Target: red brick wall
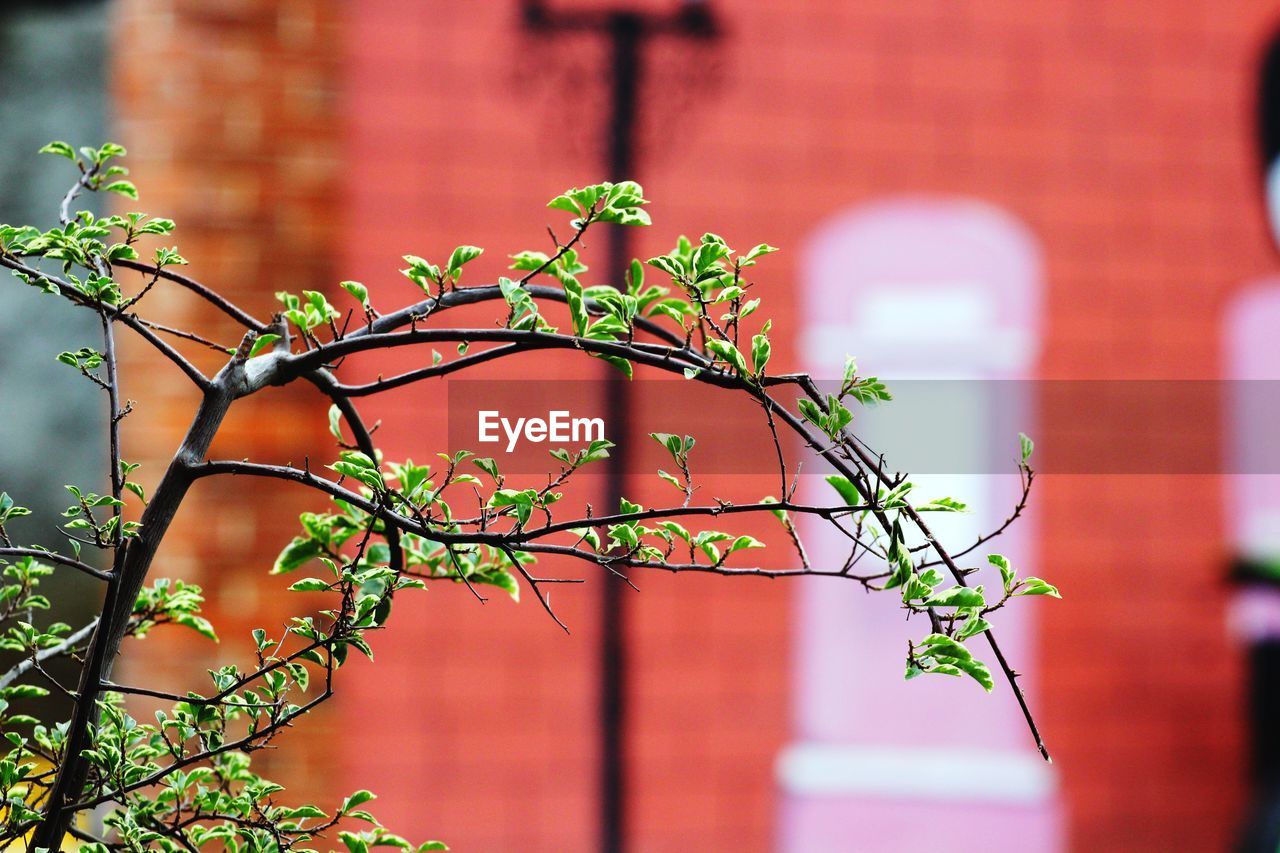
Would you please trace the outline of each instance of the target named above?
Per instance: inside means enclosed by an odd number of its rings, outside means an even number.
[[[337,140],[334,130],[338,35],[333,3],[245,1],[213,5],[195,0],[124,0],[111,6],[116,41],[113,52],[114,136],[130,150],[126,161],[140,190],[141,200],[117,206],[175,219],[177,230],[170,240],[192,264],[183,270],[211,285],[261,319],[273,314],[276,290],[333,289]],[[193,487],[152,570],[153,577],[179,577],[202,586],[223,642],[217,646],[184,630],[169,629],[161,647],[146,641],[125,647],[123,667],[173,690],[208,690],[207,669],[245,657],[252,628],[276,629],[297,604],[279,595],[288,583],[265,575],[278,551],[296,533],[298,512],[318,508],[316,498],[283,483],[207,480]],[[138,473],[150,493],[188,427],[200,399],[184,376],[136,338],[122,334],[123,393],[139,403],[124,425],[124,457],[144,465]],[[301,388],[275,391],[235,404],[211,450],[216,457],[300,463],[307,457],[326,460],[331,452],[324,421],[325,404],[313,390]],[[292,750],[281,762],[273,750],[258,755],[264,773],[288,783],[294,797],[334,794],[322,774],[330,712],[324,707],[302,737],[285,737]],[[244,330],[180,288],[161,282],[138,307],[149,319],[194,330],[223,345],[237,345]],[[227,360],[224,355],[184,343],[182,347],[210,376]]]
[[[714,229],[738,243],[765,239],[787,249],[764,286],[780,328],[790,328],[797,247],[823,216],[884,194],[923,192],[969,195],[998,204],[1031,226],[1048,260],[1048,331],[1042,372],[1049,377],[1209,377],[1217,374],[1217,314],[1233,287],[1273,265],[1256,199],[1250,115],[1255,55],[1272,22],[1269,4],[1165,3],[788,3],[756,1],[725,4],[729,34],[716,49],[663,46],[655,51],[640,175],[655,203],[641,252],[661,247],[680,230]],[[1041,713],[1060,768],[1075,849],[1222,846],[1240,805],[1239,665],[1222,625],[1223,559],[1216,480],[1052,478],[1042,480],[1043,565],[1069,596],[1044,612],[1042,671]],[[600,49],[579,39],[534,46],[519,36],[513,5],[381,2],[350,15],[347,67],[351,204],[345,265],[359,275],[386,277],[402,250],[441,253],[462,240],[504,251],[535,243],[549,193],[599,176],[596,139],[604,98]],[[521,842],[529,849],[582,846],[590,836],[592,633],[585,593],[570,596],[579,632],[568,642],[527,609],[510,622],[458,595],[433,593],[403,651],[389,652],[424,684],[423,723],[409,740],[421,766],[402,801],[405,814],[468,850]],[[636,702],[634,837],[638,849],[759,849],[769,845],[773,812],[771,761],[786,732],[787,587],[647,578],[635,606]],[[1149,591],[1140,607],[1118,602],[1118,577]],[[509,748],[522,772],[514,782],[501,767]],[[484,769],[449,761],[460,752],[483,757]],[[466,670],[492,653],[522,659]],[[376,762],[352,761],[373,782]],[[1129,440],[1159,440],[1155,424]],[[479,734],[502,720],[504,735]],[[470,726],[464,748],[451,740]]]

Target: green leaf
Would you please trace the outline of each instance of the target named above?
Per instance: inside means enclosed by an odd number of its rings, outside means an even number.
[[[752,351],[753,369],[756,376],[762,375],[771,355],[771,344],[767,334],[758,334],[752,337]]]
[[[659,469],[657,473],[660,478],[682,492],[684,491],[684,485],[674,476],[663,470]]]
[[[582,336],[586,331],[589,321],[588,313],[586,309],[581,285],[574,278],[567,278],[562,282],[566,295],[566,303],[570,313],[571,323],[575,335]]]
[[[135,260],[139,257],[137,251],[133,246],[123,243],[112,245],[107,253],[107,259],[110,263],[122,260]]]
[[[39,149],[37,153],[46,154],[52,154],[65,157],[74,162],[76,159],[76,155],[72,147],[68,143],[61,141],[52,141]]]
[[[330,406],[328,412],[328,423],[330,432],[338,442],[342,443],[344,440],[341,428],[341,420],[342,416],[340,408],[335,404]]]
[[[687,543],[691,541],[691,535],[688,530],[677,522],[671,521],[659,521],[658,526],[674,536],[678,537]]]
[[[960,586],[956,586],[940,592],[936,592],[931,596],[923,601],[923,605],[927,607],[985,607],[985,600],[983,596],[978,590]]]
[[[359,282],[349,280],[340,282],[340,286],[350,294],[365,307],[369,307],[368,288]]]
[[[1034,441],[1024,433],[1019,432],[1019,436],[1021,456],[1021,461],[1025,464],[1031,456],[1034,450]]]
[[[1001,575],[1004,588],[1008,590],[1016,576],[1016,574],[1009,562],[1004,556],[997,554],[992,554],[988,556],[988,562],[999,569]]]
[[[598,532],[593,528],[572,528],[570,532],[577,536],[583,541],[590,545],[593,550],[599,551],[601,542]]]
[[[664,255],[648,259],[647,264],[660,270],[675,279],[683,278],[684,272],[681,262],[677,259],[669,255]]]
[[[175,623],[192,629],[203,636],[216,642],[218,638],[212,625],[206,618],[190,613],[182,613],[174,615],[173,620]]]
[[[859,402],[865,405],[889,401],[893,398],[884,382],[875,377],[857,378],[851,383],[842,388],[841,396],[847,394]]]
[[[36,685],[26,684],[19,684],[0,689],[0,696],[2,696],[7,700],[35,698],[43,698],[49,696],[49,690]]]
[[[972,654],[958,641],[942,634],[930,634],[915,649],[915,655],[921,666],[908,667],[907,678],[911,678],[924,672],[951,675],[967,674],[975,680],[989,693],[994,689],[994,680],[988,667],[983,663],[973,658]]]
[[[488,475],[496,483],[500,483],[502,479],[496,462],[493,458],[485,457],[477,457],[471,460],[474,465]]]
[[[531,489],[520,490],[504,489],[497,489],[489,499],[489,506],[496,508],[512,507],[521,525],[526,524],[530,520],[537,492]]]
[[[308,538],[296,537],[285,547],[277,558],[271,570],[271,574],[280,574],[295,570],[307,562],[319,556],[324,553],[320,543],[313,539]]]
[[[158,266],[179,265],[186,265],[188,262],[177,252],[176,248],[161,247],[156,250],[155,255],[155,261]]]
[[[598,355],[597,357],[613,366],[625,375],[629,380],[633,378],[633,365],[626,359],[618,356],[608,355]]]
[[[549,256],[542,252],[530,251],[523,251],[509,256],[512,262],[508,268],[515,270],[528,271],[537,270],[549,261]]]
[[[304,805],[297,807],[284,809],[283,816],[292,819],[303,819],[310,818],[327,819],[327,814],[314,805]]]
[[[485,573],[472,576],[470,580],[495,586],[507,592],[514,601],[518,603],[520,599],[520,591],[518,582],[514,574],[502,567],[497,567]]]
[[[292,591],[327,591],[330,587],[329,583],[317,578],[307,578],[296,582],[288,588]]]
[[[920,511],[965,512],[968,509],[966,504],[949,497],[940,497],[916,508]]]
[[[615,446],[613,442],[604,439],[592,440],[587,447],[581,453],[581,462],[584,464],[590,462],[598,461],[609,456],[609,449]]]
[[[712,561],[718,563],[721,559],[719,551],[714,543],[734,539],[730,534],[718,531],[703,530],[694,536],[692,544],[703,551]]]
[[[173,220],[160,217],[154,217],[143,225],[138,231],[138,233],[145,234],[170,234],[175,228],[175,224]]]
[[[806,398],[800,398],[797,402],[797,406],[805,420],[821,427],[825,421],[825,416],[821,408],[814,402]]]
[[[649,433],[650,437],[664,447],[678,464],[683,464],[687,459],[689,453],[696,444],[696,440],[691,436],[682,436],[666,433]]]
[[[127,197],[134,200],[138,199],[138,192],[135,185],[131,182],[126,180],[119,180],[106,185],[103,189],[108,192],[113,192]]]
[[[853,383],[855,379],[857,370],[856,359],[852,356],[846,355],[842,379],[842,386],[847,386]]]
[[[728,546],[726,553],[733,553],[740,550],[749,549],[762,548],[766,547],[764,543],[748,535],[743,535],[736,538],[731,545]]]
[[[1022,580],[1012,594],[1016,596],[1031,595],[1044,595],[1061,599],[1062,597],[1059,591],[1056,587],[1037,577],[1029,577]]]
[[[746,375],[748,371],[744,357],[731,342],[717,339],[707,340],[706,348],[720,360],[730,364],[738,373]]]
[[[992,627],[986,619],[976,616],[972,616],[966,619],[956,634],[957,640],[963,640],[988,630]]]
[[[762,243],[754,247],[742,257],[743,265],[747,265],[747,262],[753,262],[756,258],[779,251],[778,248]]]
[[[573,214],[577,214],[581,213],[578,204],[567,194],[562,194],[552,199],[547,205],[548,208],[557,209],[565,211]]]
[[[345,814],[357,807],[371,801],[376,798],[376,794],[364,789],[356,791],[344,799],[339,810],[339,814]]]
[[[345,476],[350,476],[372,489],[381,490],[386,486],[376,463],[362,452],[351,450],[345,450],[339,454],[340,460],[327,467]]]
[[[368,842],[356,834],[346,831],[339,832],[339,838],[347,848],[350,853],[369,853],[369,847]]]
[[[399,271],[408,278],[422,290],[426,295],[430,296],[430,283],[435,282],[440,282],[441,274],[439,268],[420,257],[415,255],[404,255],[403,258],[409,266]]]
[[[926,655],[934,657],[942,657],[959,660],[967,660],[972,658],[972,654],[962,644],[944,634],[934,633],[925,637],[918,646],[922,655]]]
[[[456,280],[460,275],[463,266],[481,255],[484,250],[479,247],[468,245],[455,247],[447,264],[447,271],[450,277]]]
[[[259,335],[254,341],[249,352],[248,357],[252,358],[273,345],[277,341],[281,339],[281,335],[273,333],[265,333]]]
[[[993,677],[987,665],[975,659],[960,661],[955,661],[953,665],[969,675],[981,685],[986,692],[992,692],[995,686]]]
[[[830,475],[825,478],[828,483],[836,490],[847,506],[857,506],[861,504],[862,500],[860,495],[853,483],[843,476],[839,475]]]
[[[642,291],[644,280],[644,265],[637,259],[633,258],[630,262],[628,276],[628,294],[637,295]]]

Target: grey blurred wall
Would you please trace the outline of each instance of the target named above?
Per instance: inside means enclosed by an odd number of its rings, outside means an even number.
[[[61,537],[52,532],[59,510],[67,505],[63,483],[77,483],[100,491],[106,479],[105,451],[100,439],[105,421],[105,396],[70,368],[54,361],[59,351],[100,344],[97,318],[91,313],[27,286],[6,272],[0,274],[0,489],[38,513],[14,523],[14,531],[23,541],[62,546]],[[0,222],[48,227],[56,224],[57,205],[76,173],[66,160],[34,153],[47,141],[60,138],[75,145],[98,144],[107,138],[106,67],[107,4],[98,2],[66,3],[9,4],[0,18]]]

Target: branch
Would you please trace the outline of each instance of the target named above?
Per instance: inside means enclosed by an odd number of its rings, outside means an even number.
[[[194,293],[219,310],[247,328],[260,333],[268,330],[268,325],[260,321],[225,297],[196,280],[164,268],[160,268],[132,260],[116,260],[114,265],[161,278],[174,283]]]
[[[596,553],[571,546],[539,543],[522,543],[515,548],[522,551],[575,557],[604,566],[619,565],[635,568],[644,568],[675,573],[695,572],[731,576],[752,576],[772,579],[808,576],[840,578],[859,582],[865,585],[879,577],[853,575],[843,571],[827,571],[802,568],[796,569],[768,569],[760,567],[729,567],[722,564],[680,563],[645,561],[628,557]]]
[[[386,379],[382,379],[359,385],[336,384],[333,389],[348,397],[365,396],[386,391],[427,379],[447,375],[482,363],[517,354],[527,349],[516,342],[504,346],[469,354],[439,365],[435,365],[403,373]]]
[[[372,459],[377,458],[377,448],[372,438],[372,431],[365,423],[359,411],[353,402],[339,390],[338,382],[327,370],[318,369],[303,376],[328,397],[340,411],[355,439],[358,449]],[[404,570],[404,560],[399,529],[390,529],[385,537],[390,553],[389,567],[398,572]]]
[[[1017,681],[1018,673],[1010,667],[991,629],[982,632],[998,662],[1006,681],[1010,685],[1038,749],[1047,762],[1052,760],[1027,702],[1025,695]],[[968,586],[965,572],[936,538],[920,514],[908,503],[903,511],[933,549],[959,586]],[[845,441],[864,467],[884,480],[890,480],[877,463],[855,442]],[[825,409],[826,405],[816,385],[810,377],[803,375],[797,382],[814,403]],[[829,449],[822,453],[840,470],[848,468]],[[781,416],[798,429],[803,427],[789,411],[780,410]]]
[[[437,297],[429,298],[391,313],[382,315],[369,324],[347,334],[344,339],[360,338],[367,335],[382,334],[411,324],[415,318],[420,318],[454,307],[489,301],[506,301],[497,284],[456,289]],[[637,316],[634,323],[638,329],[665,341],[673,346],[683,347],[684,340],[650,319]],[[540,285],[526,285],[522,288],[533,297],[564,303],[568,299],[563,289]],[[603,310],[594,300],[586,300],[587,309],[597,313]]]
[[[130,540],[128,546],[117,550],[116,570],[110,576],[97,630],[93,634],[80,675],[75,704],[66,729],[64,755],[48,797],[47,807],[31,840],[34,847],[59,848],[69,819],[77,809],[74,805],[83,788],[89,767],[84,751],[89,748],[100,713],[97,700],[101,683],[109,678],[132,614],[133,608],[156,553],[191,483],[187,469],[192,460],[202,459],[235,397],[231,386],[241,379],[243,363],[233,358],[214,383],[209,383],[186,435],[141,516],[139,537]]]
[[[96,617],[87,624],[77,631],[67,637],[57,645],[36,651],[32,656],[18,663],[0,678],[0,689],[6,688],[19,678],[46,660],[64,654],[72,649],[91,634],[100,620]]]
[[[110,573],[95,568],[78,560],[53,552],[35,548],[11,547],[0,547],[0,557],[20,557],[29,556],[75,570],[99,580],[106,581],[111,578]]]
[[[66,193],[59,206],[59,221],[64,227],[70,224],[72,220],[70,206],[83,190],[90,188],[89,183],[99,170],[101,164],[95,164],[88,169],[83,171],[81,175]]]
[[[599,516],[552,524],[522,531],[525,538],[536,538],[574,528],[600,526],[659,518],[668,518],[686,516],[713,516],[742,513],[788,511],[819,516],[830,520],[870,509],[871,505],[847,506],[822,506],[799,504],[788,502],[761,502],[746,504],[718,504],[714,506],[684,506],[645,510],[632,513]]]
[[[500,547],[507,545],[523,551],[530,540],[578,528],[625,523],[663,517],[704,516],[784,510],[832,519],[867,509],[860,506],[812,506],[787,502],[781,503],[727,504],[712,506],[675,507],[640,511],[635,513],[580,518],[536,528],[499,532],[482,531],[463,533],[440,530],[387,508],[335,482],[301,469],[284,466],[229,460],[212,460],[190,466],[190,474],[196,479],[217,475],[252,476],[289,481],[310,487],[346,502],[403,530],[443,544],[485,544]]]
[[[78,305],[105,312],[111,317],[128,326],[175,364],[202,390],[208,388],[210,380],[189,361],[172,347],[156,336],[134,315],[122,311],[117,307],[91,299],[64,280],[27,265],[8,255],[0,254],[0,265],[22,273],[33,278],[48,281],[66,298]]]
[[[512,549],[504,545],[501,549],[511,564],[519,573],[529,585],[545,611],[567,635],[571,631],[554,611],[550,604],[549,595],[542,592],[539,586],[543,579],[536,579],[522,566]]]
[[[151,329],[200,344],[225,356],[234,349],[215,342],[196,333],[172,327],[137,316],[138,322]]]
[[[196,694],[184,695],[140,686],[124,685],[108,681],[100,684],[100,689],[109,692],[143,696],[196,705],[225,705],[236,708],[249,710],[268,709],[276,709],[283,707],[282,702],[267,703],[239,702],[232,702],[224,698],[206,698]],[[256,678],[264,674],[260,671],[253,674]]]
[[[353,334],[306,352],[280,358],[273,376],[259,380],[264,383],[270,381],[285,382],[305,372],[330,363],[344,356],[363,351],[387,349],[429,342],[514,342],[520,345],[518,349],[503,350],[503,355],[543,349],[566,349],[619,357],[637,364],[680,373],[686,368],[697,368],[703,371],[696,379],[720,387],[738,389],[745,387],[743,381],[733,374],[708,369],[705,361],[692,358],[692,350],[671,348],[641,349],[625,342],[602,341],[555,333],[509,329],[451,328],[447,329],[428,329],[360,335]],[[766,385],[782,384],[782,380],[766,378]]]
[[[104,344],[103,358],[107,377],[106,382],[109,415],[108,424],[108,446],[109,482],[111,486],[111,496],[116,502],[112,507],[112,516],[115,520],[115,527],[112,536],[115,553],[115,569],[119,567],[119,561],[123,554],[121,546],[124,540],[123,522],[120,502],[123,491],[123,478],[120,461],[120,423],[123,417],[119,402],[119,381],[113,322],[104,311],[99,310]]]
[[[1024,463],[1022,467],[1024,472],[1021,495],[1018,502],[1009,516],[996,529],[977,537],[973,543],[964,549],[952,553],[953,559],[959,559],[969,554],[987,542],[1003,534],[1026,510],[1035,473]],[[921,563],[921,568],[943,564],[941,560],[932,560]],[[927,548],[929,545],[925,545],[918,548]]]
[[[118,802],[127,793],[156,784],[172,773],[183,768],[231,751],[239,751],[288,726],[296,719],[304,715],[334,695],[328,687],[324,692],[306,704],[240,739],[225,743],[218,747],[184,756],[140,779],[87,800],[76,802],[67,806],[67,811],[71,813],[82,811],[109,802]]]

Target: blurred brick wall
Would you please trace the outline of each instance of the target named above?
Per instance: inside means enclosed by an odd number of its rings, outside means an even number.
[[[814,226],[833,211],[887,194],[924,192],[973,196],[999,205],[1028,224],[1047,252],[1049,285],[1044,375],[1054,377],[1210,377],[1217,374],[1217,316],[1232,288],[1273,265],[1257,201],[1251,118],[1256,54],[1273,21],[1270,3],[1158,2],[809,3],[757,0],[717,4],[728,17],[729,37],[713,50],[668,44],[654,50],[640,169],[657,222],[637,253],[663,248],[674,233],[714,229],[737,245],[763,239],[785,248],[762,289],[780,329],[790,328],[797,249]],[[1044,609],[1043,647],[1040,707],[1060,768],[1074,849],[1204,849],[1224,847],[1241,804],[1239,663],[1224,631],[1219,485],[1213,478],[1049,478],[1041,487],[1044,569],[1069,595]],[[372,1],[347,15],[346,70],[351,238],[345,264],[357,275],[388,279],[400,251],[440,253],[471,240],[501,252],[537,244],[544,199],[562,187],[599,177],[604,56],[590,39],[535,45],[518,33],[515,4]],[[406,687],[397,709],[421,708],[422,726],[408,739],[388,733],[382,748],[403,755],[403,816],[467,849],[583,847],[590,838],[590,765],[590,619],[574,591],[575,646],[523,606],[519,621],[502,621],[462,595],[437,595],[392,656],[423,692]],[[770,844],[774,812],[771,762],[786,733],[788,589],[782,585],[646,578],[634,605],[635,694],[633,839],[637,850],[762,849]],[[350,765],[372,783],[381,758],[357,750]],[[1161,441],[1156,424],[1135,427],[1129,441]],[[1119,579],[1144,599],[1139,606],[1119,604]]]
[[[140,200],[116,206],[173,218],[179,226],[170,240],[192,264],[180,270],[212,285],[258,318],[271,317],[276,290],[332,289],[336,227],[337,140],[334,132],[339,40],[334,2],[263,0],[209,3],[198,0],[122,0],[114,5],[114,136],[130,150],[126,161],[140,190]],[[298,512],[324,503],[302,491],[266,481],[205,480],[194,487],[151,573],[155,577],[180,577],[203,585],[222,641],[218,647],[181,629],[167,629],[175,645],[154,648],[147,641],[125,651],[127,668],[139,677],[167,679],[172,689],[207,688],[206,668],[244,656],[252,627],[278,628],[287,612],[279,592],[288,584],[265,576],[276,553],[296,533]],[[198,397],[183,375],[136,338],[123,338],[124,393],[140,403],[125,425],[124,456],[145,465],[140,473],[150,491],[194,415]],[[302,464],[306,456],[328,460],[323,400],[306,386],[267,393],[235,405],[210,455]],[[335,793],[323,775],[331,711],[323,709],[302,734],[285,734],[289,755],[279,762],[275,750],[258,754],[265,773],[289,784],[291,796]],[[150,319],[195,330],[221,344],[236,346],[244,330],[177,286],[161,282],[139,306]],[[227,358],[216,352],[183,342],[183,347],[211,376]]]

